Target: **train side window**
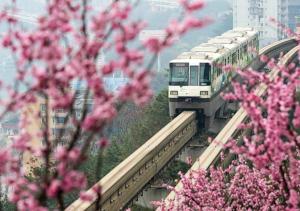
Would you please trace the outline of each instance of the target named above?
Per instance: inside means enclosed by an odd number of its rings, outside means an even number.
[[[208,63],[200,63],[199,80],[199,85],[210,85],[210,79],[211,69],[211,65]]]
[[[222,69],[218,68],[218,76],[221,75],[221,70]]]
[[[235,64],[237,60],[236,59],[236,52],[232,54],[232,64]]]

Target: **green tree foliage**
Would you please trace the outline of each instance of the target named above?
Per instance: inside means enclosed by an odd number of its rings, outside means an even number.
[[[110,171],[114,167],[126,158],[133,152],[143,144],[164,126],[170,121],[168,107],[168,95],[167,90],[162,90],[155,98],[151,104],[142,109],[142,110],[138,116],[132,124],[125,126],[127,130],[124,130],[118,135],[112,137],[111,146],[107,150],[104,155],[103,166],[102,171],[102,175],[104,175]]]
[[[157,182],[160,182],[162,184],[166,184],[173,185],[173,186],[177,184],[180,177],[178,173],[179,172],[185,173],[189,170],[191,166],[188,164],[184,162],[177,160],[175,160],[164,170],[159,174],[160,181]]]
[[[9,202],[8,198],[6,194],[1,193],[0,201],[1,205],[0,210],[9,211],[14,211],[16,210],[16,206],[10,202]]]
[[[98,154],[94,152],[92,147],[91,147],[89,156],[85,159],[89,160],[77,168],[86,173],[88,181],[88,186],[90,187],[100,179],[95,176],[96,175],[104,176],[117,165],[125,159],[170,121],[168,110],[168,95],[167,90],[163,90],[157,95],[149,105],[141,109],[133,105],[126,105],[123,111],[123,118],[117,125],[123,129],[116,131],[115,130],[112,136],[110,145],[101,157],[102,167],[97,173],[96,166],[99,159]],[[39,180],[44,170],[43,168],[35,168],[30,176],[29,180]],[[77,198],[77,193],[75,193],[65,195],[64,200],[66,206]],[[4,210],[13,210],[14,206],[8,202],[7,198],[5,197],[1,199]],[[48,201],[48,207],[53,209],[56,205],[56,201]]]

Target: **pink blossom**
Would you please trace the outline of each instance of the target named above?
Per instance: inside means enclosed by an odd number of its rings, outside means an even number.
[[[61,185],[62,185],[61,181],[57,180],[53,180],[50,185],[48,189],[47,187],[47,195],[52,198],[56,197],[56,194],[57,196],[59,190],[61,189]]]
[[[205,5],[203,0],[196,0],[192,2],[189,3],[189,0],[180,0],[180,2],[188,12],[190,12],[201,9],[205,6],[203,5]]]
[[[57,160],[66,160],[68,155],[68,153],[66,147],[62,146],[58,146],[56,150],[55,157]]]
[[[101,149],[102,147],[102,149],[107,147],[109,143],[108,139],[104,138],[101,138],[97,143],[97,144]]]
[[[71,151],[70,149],[68,156],[69,160],[74,161],[72,162],[76,162],[80,159],[81,151],[79,147],[74,147]],[[59,160],[61,160],[60,158]]]
[[[101,186],[100,186],[97,184],[93,186],[92,189],[96,194],[101,194],[102,188],[101,190]]]
[[[201,19],[198,19],[192,16],[187,16],[184,20],[182,32],[185,33],[187,30],[195,28],[200,28],[206,25],[210,22],[209,20],[205,20],[205,21]]]
[[[264,55],[260,56],[260,60],[263,62],[268,62],[269,58],[267,57],[269,56]]]
[[[0,151],[0,169],[1,177],[10,188],[9,200],[15,204],[19,210],[46,210],[47,199],[56,200],[58,196],[63,196],[67,193],[81,192],[86,189],[87,181],[85,174],[77,170],[78,165],[86,161],[87,153],[85,149],[96,143],[102,148],[107,147],[108,141],[105,137],[98,141],[94,138],[103,133],[103,129],[117,116],[117,106],[120,102],[133,101],[139,105],[145,105],[153,95],[150,84],[152,66],[144,63],[145,55],[152,56],[173,44],[175,40],[193,28],[205,26],[206,22],[192,17],[189,13],[199,10],[203,7],[202,1],[186,2],[182,3],[184,10],[183,20],[173,20],[166,28],[166,37],[162,39],[150,38],[144,43],[145,49],[131,44],[147,24],[143,21],[132,18],[134,6],[127,1],[114,1],[105,9],[93,8],[90,1],[86,1],[86,6],[81,2],[69,0],[50,0],[45,3],[44,14],[38,17],[37,25],[32,28],[24,28],[12,15],[18,11],[16,0],[12,0],[12,6],[6,7],[0,13],[0,20],[3,25],[8,25],[0,42],[3,48],[13,54],[16,70],[16,82],[14,87],[3,82],[0,87],[9,94],[7,98],[0,100],[1,105],[5,108],[1,118],[7,113],[21,111],[20,132],[8,147]],[[29,156],[31,160],[45,170],[39,180],[27,181],[27,166],[22,166],[20,162],[20,155]],[[117,92],[107,89],[103,77],[112,75],[117,72],[128,78],[128,83]],[[68,121],[61,127],[63,136],[52,138],[52,112],[56,115],[61,113],[68,114]],[[88,99],[80,99],[76,98],[85,90],[74,90],[70,88],[74,80],[81,80],[88,90]],[[104,64],[98,65],[98,59],[102,52],[111,52],[115,56]],[[47,108],[38,112],[31,112],[31,107],[36,111],[41,103]],[[96,195],[101,194],[101,187],[95,186]],[[85,200],[91,199],[88,195],[81,193],[81,198]],[[77,110],[85,110],[78,119]],[[84,108],[85,100],[92,108]],[[90,134],[93,138],[86,140],[85,134]],[[32,147],[32,142],[43,143]],[[144,69],[144,65],[149,66],[149,70]],[[24,110],[30,110],[25,114]],[[32,128],[37,128],[35,132]]]
[[[161,47],[161,43],[159,39],[155,38],[148,38],[150,39],[146,40],[144,44],[145,44],[145,46],[149,48],[149,50],[155,53],[158,53],[161,49],[162,45]]]
[[[299,197],[298,193],[294,190],[290,190],[290,195],[289,202],[293,209],[294,207],[295,211],[298,207],[299,208],[298,206],[299,202]]]
[[[270,69],[277,69],[280,73],[273,78],[268,74],[249,69],[242,71],[238,69],[237,71],[243,79],[243,83],[232,83],[234,89],[233,93],[225,94],[225,98],[238,101],[248,115],[249,121],[244,122],[239,128],[251,130],[251,133],[242,137],[243,145],[238,145],[234,139],[228,144],[225,147],[238,156],[238,160],[232,162],[226,170],[218,167],[213,167],[206,171],[199,170],[193,171],[186,175],[181,175],[181,181],[183,188],[179,190],[170,189],[175,192],[175,200],[166,202],[155,202],[163,210],[246,210],[250,209],[259,210],[299,210],[299,198],[298,194],[299,190],[300,178],[299,145],[300,147],[299,130],[300,124],[299,117],[300,111],[296,96],[296,87],[299,86],[299,77],[300,73],[296,65],[291,63],[286,67],[282,65],[278,65],[274,59],[270,59],[266,56],[261,56],[260,60],[266,63]],[[267,88],[265,95],[259,96],[256,90],[260,83],[265,84]]]
[[[87,201],[88,202],[93,200],[94,199],[94,195],[84,192],[80,192],[80,199],[84,201]]]
[[[14,142],[12,146],[16,149],[22,151],[24,151],[30,149],[30,146],[29,141],[31,140],[31,136],[28,132],[27,133],[24,129],[18,136],[14,138]]]
[[[2,43],[3,47],[7,47],[6,48],[12,45],[12,40],[10,36],[8,35],[7,35],[2,39]]]
[[[296,107],[294,115],[293,123],[296,128],[300,128],[300,105],[297,104]]]
[[[107,64],[102,67],[102,71],[103,75],[107,75],[112,74],[115,68],[115,66],[114,62],[111,62]]]
[[[62,179],[61,184],[61,189],[65,191],[65,192],[69,192],[74,190],[75,189],[80,189],[78,190],[85,188],[87,184],[86,177],[84,174],[78,171],[73,170],[68,172],[64,175],[63,181]]]

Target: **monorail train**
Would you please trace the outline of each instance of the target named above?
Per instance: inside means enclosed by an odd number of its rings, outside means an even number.
[[[222,100],[219,94],[230,82],[235,75],[235,71],[222,71],[224,65],[231,65],[235,67],[245,67],[256,57],[259,47],[258,33],[251,28],[236,28],[216,37],[211,39],[207,42],[195,47],[188,52],[181,53],[176,59],[170,61],[169,88],[169,106],[170,116],[174,117],[184,110],[195,110],[209,118],[210,123],[216,112],[222,104]]]

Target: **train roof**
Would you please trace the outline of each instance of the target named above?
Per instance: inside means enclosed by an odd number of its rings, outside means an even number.
[[[209,40],[208,41],[209,44],[214,44],[214,45],[216,44],[224,46],[224,48],[226,48],[230,50],[232,50],[238,47],[239,45],[239,41],[238,43],[237,39],[233,38],[219,37],[215,37],[217,38],[213,38]]]
[[[235,40],[239,45],[243,43],[247,42],[247,40],[252,39],[255,35],[259,34],[251,28],[235,28],[222,34],[220,37],[224,39],[227,38]]]
[[[237,28],[233,28],[232,31],[252,31],[256,32],[254,28],[252,27],[235,27]]]
[[[236,42],[236,39],[235,38],[231,38],[227,37],[218,36],[213,38],[212,38],[208,40],[208,43],[224,44],[232,44]]]
[[[223,45],[211,43],[204,43],[191,49],[192,52],[198,52],[215,53],[221,53],[221,54],[229,50],[228,48],[227,48]]]
[[[187,59],[193,59],[209,61],[213,61],[225,54],[228,53],[230,53],[230,49],[226,48],[223,46],[214,46],[213,44],[205,43],[201,45],[193,48],[192,50],[188,52],[184,52],[177,57],[176,60]]]
[[[237,38],[242,37],[249,39],[247,38],[251,38],[257,34],[259,32],[252,30],[242,30],[238,28],[236,29],[234,29],[226,32],[221,35],[223,37],[233,37]]]
[[[179,61],[183,62],[183,60],[190,60],[188,59],[196,60],[202,62],[211,62],[219,58],[223,55],[229,54],[232,51],[237,48],[248,40],[253,38],[254,36],[258,34],[253,28],[247,27],[243,28],[235,28],[229,31],[224,33],[220,36],[210,39],[207,43],[203,43],[193,48],[189,52],[185,52],[179,55],[176,59],[171,61],[172,62]]]
[[[223,54],[219,53],[207,52],[196,51],[192,51],[190,52],[185,52],[179,55],[176,59],[176,60],[181,59],[194,59],[210,61],[214,60],[214,59],[219,57]]]
[[[245,33],[249,36],[255,36],[253,35],[258,34],[258,30],[257,32],[254,28],[248,27],[243,27],[245,28],[241,27],[236,27],[238,28],[235,28],[229,31],[230,32],[241,32]]]
[[[247,33],[241,32],[227,32],[221,35],[223,38],[232,38],[234,39],[243,38],[247,39],[251,37],[251,35],[250,37]]]
[[[189,63],[191,65],[196,64],[194,65],[201,63],[207,63],[212,64],[213,62],[213,61],[209,59],[201,58],[193,57],[192,59],[190,58],[185,58],[187,59],[182,58],[180,59],[176,58],[176,59],[170,61],[169,63]]]
[[[176,59],[189,59],[191,54],[191,52],[185,52],[181,53],[179,56],[178,55]]]

